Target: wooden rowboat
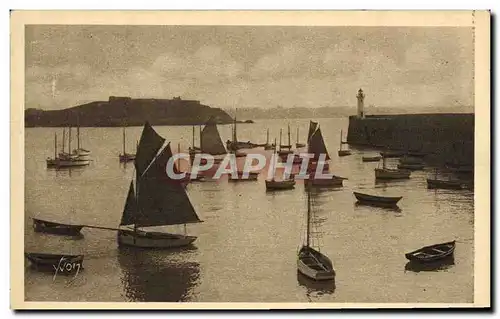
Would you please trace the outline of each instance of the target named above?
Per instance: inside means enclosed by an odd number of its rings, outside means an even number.
[[[311,247],[303,246],[300,250],[298,254],[298,258],[297,263],[298,271],[304,275],[314,280],[331,280],[335,278],[335,273],[332,262],[327,256],[323,254]]]
[[[399,169],[416,170],[420,170],[424,168],[424,164],[418,163],[401,163],[397,165],[398,170]]]
[[[410,253],[406,253],[405,256],[408,260],[416,262],[431,262],[444,259],[453,256],[455,248],[455,240],[448,242],[427,246],[423,247]]]
[[[371,195],[357,192],[353,192],[353,193],[357,200],[361,203],[365,203],[380,206],[395,206],[402,198],[402,196],[396,197],[388,197]]]
[[[285,190],[292,189],[294,188],[296,183],[294,179],[291,179],[287,180],[266,180],[265,182],[266,186],[266,190]]]
[[[33,219],[33,225],[35,232],[41,232],[59,235],[63,235],[74,236],[80,235],[80,232],[84,225],[72,225],[53,222],[35,218],[31,218]]]
[[[338,150],[338,155],[339,157],[351,155],[351,151],[349,150]]]
[[[59,254],[37,253],[25,253],[25,257],[38,269],[43,270],[45,269],[60,273],[72,273],[81,270],[83,267],[83,263],[84,255],[71,255]]]
[[[379,160],[383,157],[381,156],[363,156],[362,159],[363,162],[376,162],[381,161]]]

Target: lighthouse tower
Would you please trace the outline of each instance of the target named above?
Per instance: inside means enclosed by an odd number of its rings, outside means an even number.
[[[357,117],[360,118],[365,118],[364,107],[364,100],[365,96],[361,88],[358,90],[357,99]]]

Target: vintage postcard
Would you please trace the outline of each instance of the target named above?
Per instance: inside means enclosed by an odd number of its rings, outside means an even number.
[[[185,309],[490,307],[490,12],[482,11],[14,11],[11,15],[11,164],[11,308],[16,309]]]

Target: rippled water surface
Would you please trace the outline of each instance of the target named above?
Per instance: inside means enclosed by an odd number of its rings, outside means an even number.
[[[30,217],[39,217],[57,221],[116,227],[119,223],[133,169],[133,164],[123,165],[118,162],[122,141],[122,128],[81,128],[82,145],[92,151],[93,162],[87,167],[70,170],[48,170],[44,159],[53,155],[54,131],[61,137],[62,129],[46,128],[26,128],[25,244],[26,252],[85,253],[84,270],[73,278],[38,272],[25,264],[25,298],[31,301],[191,301],[216,302],[473,302],[473,237],[474,207],[472,191],[427,190],[425,180],[432,168],[414,172],[408,181],[376,183],[374,177],[375,163],[362,163],[360,156],[377,153],[373,150],[352,147],[352,156],[337,157],[341,129],[347,131],[347,119],[318,119],[332,160],[329,168],[334,174],[349,178],[342,188],[316,190],[311,193],[314,215],[324,220],[317,235],[321,249],[334,263],[337,275],[334,282],[315,284],[296,273],[296,253],[304,238],[307,197],[303,183],[297,183],[294,190],[266,193],[263,174],[254,182],[204,182],[188,184],[187,191],[198,214],[204,223],[188,226],[188,232],[199,237],[193,248],[181,250],[150,250],[118,249],[114,231],[83,228],[83,238],[76,239],[33,233]],[[409,266],[403,254],[422,246],[457,239],[454,261],[437,269],[416,269]],[[259,120],[254,124],[238,125],[238,139],[264,143],[268,127],[272,138],[279,138],[279,129],[286,131],[288,122],[292,129],[292,143],[295,143],[296,127],[300,127],[301,143],[305,140],[309,120]],[[357,205],[353,194],[355,190],[390,196],[403,196],[398,211]],[[176,150],[179,142],[183,151],[190,145],[192,127],[154,127]],[[141,133],[140,126],[127,129],[127,146],[131,151]],[[231,126],[218,126],[224,141],[231,137]],[[396,159],[390,159],[388,164],[396,166]],[[254,152],[267,153],[260,148]]]

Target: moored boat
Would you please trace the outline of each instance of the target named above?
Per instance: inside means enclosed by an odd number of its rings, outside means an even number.
[[[386,167],[386,162],[385,157],[382,157],[383,165],[382,163],[382,168],[375,168],[375,178],[378,179],[385,179],[389,180],[400,179],[406,179],[410,178],[411,172],[410,170],[404,169],[391,169]]]
[[[228,176],[228,180],[231,181],[254,181],[258,180],[259,173],[257,172],[248,172],[248,176],[244,176],[244,172],[240,171],[237,172],[237,177],[233,177],[232,174],[229,174]]]
[[[405,256],[408,260],[416,262],[431,262],[444,259],[453,256],[455,248],[455,240],[452,241],[428,246],[426,246],[411,252],[405,254]]]
[[[171,179],[165,172],[165,168],[172,157],[172,151],[169,143],[164,147],[165,139],[157,134],[150,124],[146,122],[138,145],[137,154],[134,164],[136,169],[135,188],[134,181],[131,181],[120,225],[128,228],[119,228],[117,234],[118,245],[123,245],[144,248],[169,248],[185,246],[194,242],[198,237],[187,235],[185,229],[185,234],[175,234],[171,233],[145,230],[139,228],[158,226],[177,225],[202,222],[197,215],[181,181]]]
[[[306,225],[307,226],[306,233],[306,242],[300,249],[297,256],[297,267],[298,271],[307,277],[314,280],[331,280],[335,278],[335,272],[332,261],[324,254],[317,249],[313,248],[311,244],[311,211],[310,194],[309,190],[307,194],[308,198],[308,203]]]
[[[63,274],[67,274],[77,272],[83,269],[83,265],[84,255],[59,254],[45,253],[35,253],[25,252],[25,256],[35,267],[39,269],[44,270],[44,269]]]
[[[122,139],[123,145],[123,151],[120,155],[119,153],[119,161],[123,163],[135,160],[136,154],[126,152],[126,138],[125,127],[123,127]]]
[[[398,169],[416,170],[420,170],[424,168],[424,164],[412,163],[399,163],[397,166]]]
[[[353,193],[357,200],[361,203],[369,204],[379,206],[396,206],[398,202],[402,199],[402,196],[395,197],[379,196],[373,195],[357,192],[353,192]]]
[[[61,235],[76,236],[81,234],[80,232],[84,225],[73,225],[54,222],[36,218],[32,218],[33,220],[33,227],[35,232],[40,232]]]
[[[351,151],[348,149],[342,149],[342,145],[345,144],[342,140],[342,129],[340,132],[340,144],[338,152],[338,156],[341,157],[351,155]]]
[[[391,151],[390,150],[386,151],[380,152],[380,154],[382,157],[389,158],[394,158],[401,157],[405,155],[405,152],[401,151]]]
[[[363,162],[379,162],[382,157],[383,156],[363,156],[362,159]]]
[[[447,180],[431,179],[427,178],[426,180],[428,189],[449,189],[460,190],[464,188],[464,187],[461,181]]]

